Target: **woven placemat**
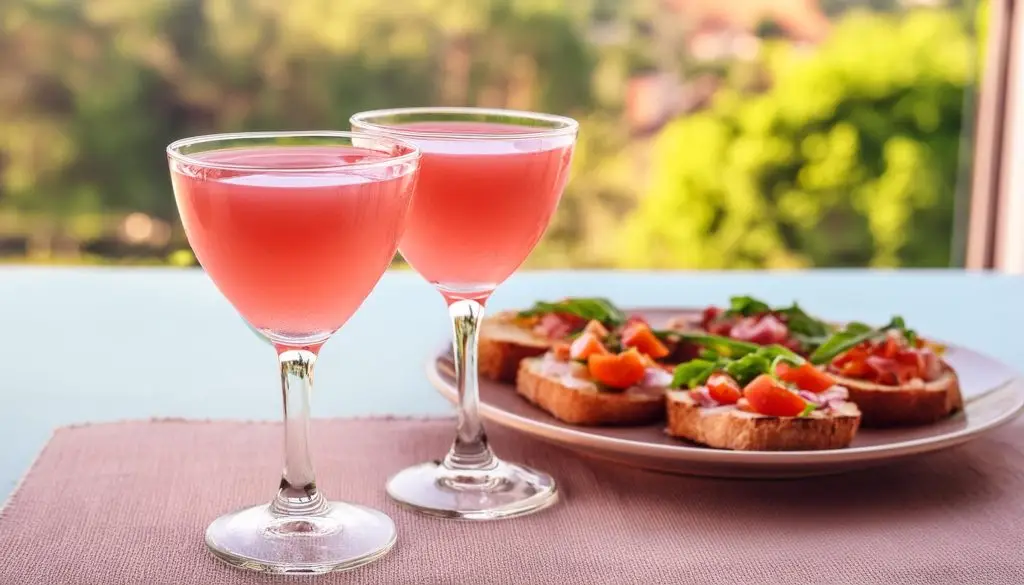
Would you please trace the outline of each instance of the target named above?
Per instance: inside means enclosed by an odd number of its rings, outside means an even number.
[[[373,505],[393,516],[399,529],[398,546],[382,561],[345,573],[314,577],[274,577],[239,571],[216,562],[203,548],[203,529],[219,513],[269,499],[277,481],[282,447],[280,425],[268,423],[155,421],[93,425],[58,430],[0,516],[0,585],[234,585],[306,580],[332,584],[663,584],[690,583],[999,584],[1024,583],[1024,452],[1020,422],[962,448],[891,467],[826,478],[784,481],[713,480],[670,476],[611,466],[496,429],[491,435],[500,455],[553,472],[560,481],[564,498],[558,506],[533,516],[490,523],[461,523],[417,516],[387,501],[382,487],[388,475],[408,464],[438,457],[448,447],[453,423],[449,420],[366,419],[319,421],[314,425],[315,456],[320,482],[328,496]]]

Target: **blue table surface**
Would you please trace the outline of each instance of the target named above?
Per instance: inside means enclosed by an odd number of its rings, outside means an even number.
[[[200,270],[2,267],[0,271],[0,473],[0,502],[13,488],[55,428],[65,424],[156,417],[275,419],[281,415],[276,363],[271,348],[248,328]],[[818,270],[805,272],[693,272],[569,271],[521,272],[508,281],[491,299],[489,310],[526,306],[538,299],[602,295],[625,307],[721,305],[732,294],[753,294],[775,304],[798,300],[807,310],[834,318],[884,322],[894,313],[902,314],[913,327],[937,338],[952,341],[983,351],[1017,368],[1024,363],[1024,313],[1016,304],[1024,299],[1023,277],[955,271],[918,271]],[[321,417],[386,414],[445,414],[452,409],[424,380],[424,365],[449,339],[448,319],[441,296],[411,271],[388,272],[354,317],[324,348],[317,369],[314,415]]]

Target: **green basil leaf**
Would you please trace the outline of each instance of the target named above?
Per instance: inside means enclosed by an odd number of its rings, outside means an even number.
[[[742,388],[759,376],[769,371],[772,362],[764,356],[757,353],[751,353],[731,361],[724,366],[723,370],[737,381]]]
[[[813,403],[808,402],[801,413],[797,417],[807,417],[817,409],[817,405]]]
[[[726,311],[726,315],[734,315],[751,316],[766,313],[771,311],[770,307],[767,303],[749,296],[736,296],[730,298],[730,308]]]

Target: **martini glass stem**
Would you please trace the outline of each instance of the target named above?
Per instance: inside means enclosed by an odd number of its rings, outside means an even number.
[[[319,348],[311,349],[307,347],[301,349],[279,346],[278,353],[281,375],[284,416],[285,446],[285,463],[278,492],[271,506],[272,512],[280,516],[310,516],[324,513],[328,507],[326,500],[317,489],[309,445],[310,407],[313,379],[313,371]]]
[[[484,312],[484,304],[472,299],[452,299],[449,304],[449,313],[452,321],[454,360],[458,389],[458,420],[455,440],[443,463],[444,467],[452,471],[485,470],[494,468],[497,462],[488,444],[486,435],[479,413],[479,395],[477,361],[479,324]]]

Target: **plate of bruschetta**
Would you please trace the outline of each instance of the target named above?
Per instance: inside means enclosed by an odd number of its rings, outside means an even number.
[[[897,315],[886,324],[839,323],[806,313],[798,304],[774,307],[751,296],[735,296],[721,307],[621,309],[604,298],[573,298],[538,302],[521,310],[501,312],[484,320],[479,338],[480,412],[485,419],[585,455],[664,472],[724,477],[797,477],[841,472],[881,464],[958,445],[1012,420],[1024,410],[1024,381],[1014,369],[982,353],[920,334]],[[427,370],[431,383],[450,401],[458,400],[450,349],[429,360]]]

